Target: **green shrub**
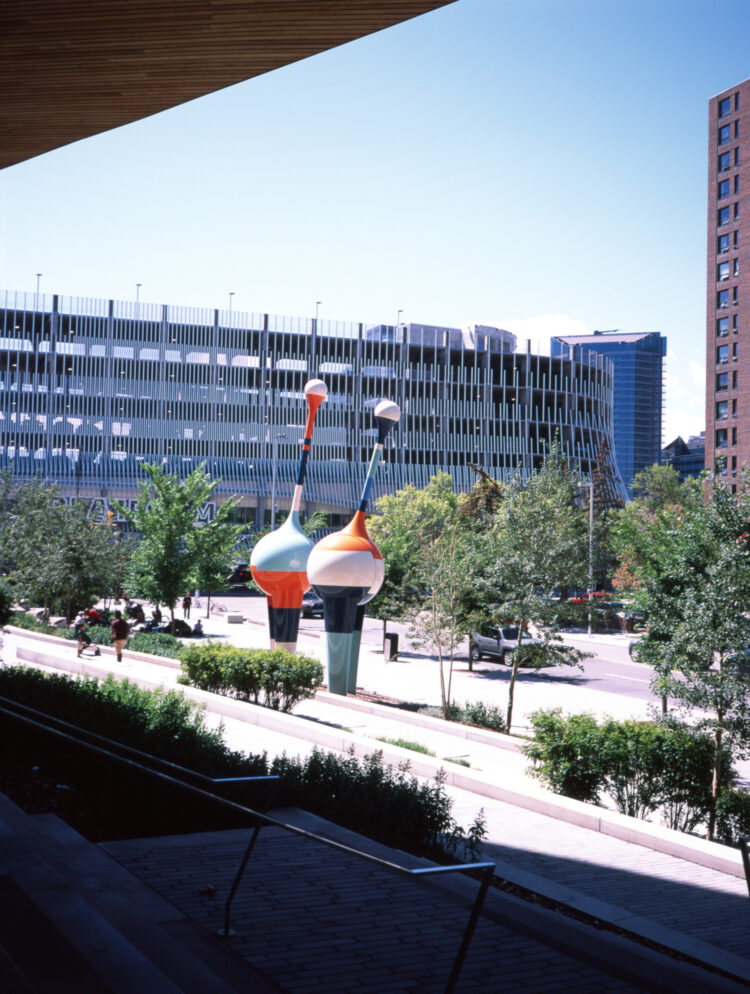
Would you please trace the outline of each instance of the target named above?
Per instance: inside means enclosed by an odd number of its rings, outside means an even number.
[[[535,739],[522,749],[535,765],[531,773],[555,792],[597,805],[603,792],[609,796],[622,814],[642,818],[659,809],[668,827],[690,832],[705,819],[710,806],[713,769],[713,741],[684,726],[632,720],[618,721],[607,719],[600,726],[589,713],[564,716],[559,709],[537,711],[530,717]],[[732,784],[736,776],[729,751],[725,751],[722,762],[724,785]]]
[[[378,737],[378,741],[382,742],[430,756],[436,756],[436,753],[420,743],[410,740],[398,738]]]
[[[293,803],[392,847],[438,859],[445,857],[475,859],[485,832],[483,811],[467,831],[462,829],[451,815],[452,802],[445,792],[445,771],[440,769],[433,782],[423,783],[408,772],[408,762],[396,768],[384,765],[381,751],[357,760],[352,753],[344,757],[315,750],[307,759],[278,757],[272,763],[271,772],[278,774],[294,799]]]
[[[660,813],[667,827],[684,832],[692,832],[706,819],[711,808],[714,753],[714,744],[710,736],[699,734],[681,725],[669,726],[669,734],[665,736],[662,743],[664,763],[661,775]],[[736,778],[736,772],[733,765],[731,750],[724,748],[722,756],[722,789],[730,789]]]
[[[258,757],[245,757],[240,753],[233,753],[224,746],[221,731],[210,730],[206,725],[205,709],[176,691],[146,690],[126,680],[119,681],[111,676],[102,682],[90,677],[73,678],[59,675],[47,675],[31,668],[9,667],[0,669],[0,694],[99,734],[211,776],[233,775],[248,765],[263,767]]]
[[[740,837],[744,835],[750,835],[750,793],[741,789],[732,789],[721,792],[717,802],[717,834],[726,844],[738,846]]]
[[[483,812],[465,832],[451,815],[452,802],[444,790],[445,773],[441,770],[432,783],[423,783],[408,774],[408,763],[396,769],[384,765],[381,752],[358,761],[352,754],[340,756],[315,750],[308,759],[277,757],[270,768],[265,755],[248,755],[230,750],[223,741],[222,730],[208,729],[204,709],[174,691],[144,690],[125,680],[48,676],[29,667],[0,668],[0,694],[95,732],[212,777],[251,776],[273,773],[280,777],[277,804],[299,806],[393,847],[438,859],[475,858],[485,831]]]
[[[461,715],[458,720],[470,725],[500,732],[504,732],[506,728],[505,720],[500,708],[493,705],[488,705],[483,702],[466,702],[461,711]]]
[[[15,597],[10,587],[5,581],[0,581],[0,628],[4,627],[10,620],[14,612],[12,607]]]
[[[598,804],[600,792],[604,783],[604,773],[600,761],[600,731],[594,716],[588,712],[563,717],[561,709],[538,710],[529,716],[534,733],[534,739],[523,747],[523,752],[534,764],[531,774],[542,782],[552,791],[587,803]]]
[[[111,636],[109,627],[101,625],[92,625],[85,628],[92,642],[97,645],[112,646],[113,642]],[[69,640],[75,641],[76,637],[75,628],[72,626],[64,629],[48,628],[46,630],[48,634],[55,634]]]
[[[223,694],[241,700],[262,705],[288,713],[300,700],[311,698],[323,679],[323,669],[318,661],[309,657],[293,655],[285,650],[252,650],[217,644],[203,643],[185,647],[180,655],[184,681],[210,692]]]
[[[138,632],[128,637],[127,648],[135,651],[147,653],[158,656],[172,658],[178,658],[183,648],[183,644],[176,638],[168,633],[152,632]]]
[[[56,631],[59,635],[61,630],[55,629],[51,629],[50,626],[40,623],[33,617],[21,611],[13,611],[6,623],[19,628],[34,631]]]

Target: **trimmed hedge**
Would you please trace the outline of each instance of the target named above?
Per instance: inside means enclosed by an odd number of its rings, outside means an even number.
[[[227,748],[220,731],[207,728],[204,708],[189,701],[178,691],[144,690],[125,680],[49,676],[28,667],[0,668],[0,694],[95,732],[212,777],[278,775],[281,779],[275,804],[302,807],[385,844],[436,859],[475,858],[485,831],[483,813],[466,832],[451,815],[452,803],[444,788],[445,773],[441,770],[432,783],[422,783],[409,773],[407,763],[395,770],[384,765],[380,751],[359,761],[352,754],[343,757],[315,750],[308,759],[278,757],[269,765],[266,755],[247,755]],[[114,766],[109,785],[111,795],[117,796],[119,778],[127,779],[127,770]],[[81,756],[66,773],[72,780],[81,773]]]
[[[221,694],[289,713],[299,701],[312,697],[323,681],[323,668],[318,661],[310,657],[294,655],[282,649],[268,650],[252,650],[212,643],[203,643],[185,647],[180,654],[183,676],[181,681],[210,692]]]

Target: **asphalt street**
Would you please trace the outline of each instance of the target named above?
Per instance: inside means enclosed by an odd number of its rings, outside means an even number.
[[[630,661],[628,653],[629,636],[605,635],[598,639],[575,633],[564,633],[564,639],[570,644],[592,653],[592,657],[585,659],[580,669],[573,667],[551,667],[536,671],[525,670],[522,675],[524,682],[555,683],[573,687],[578,686],[644,701],[652,700],[653,696],[650,691],[651,667]],[[219,596],[211,601],[242,612],[249,621],[262,625],[268,624],[265,598],[243,592]],[[429,653],[413,646],[408,639],[408,625],[390,622],[387,631],[399,634],[399,659],[430,659]],[[364,645],[383,646],[383,622],[365,617],[362,639]],[[324,638],[324,626],[322,618],[302,618],[299,633],[314,637]],[[504,681],[507,677],[508,667],[498,662],[486,660],[480,666],[488,674],[497,669],[497,678]],[[457,669],[468,668],[468,641],[461,646],[457,658]]]

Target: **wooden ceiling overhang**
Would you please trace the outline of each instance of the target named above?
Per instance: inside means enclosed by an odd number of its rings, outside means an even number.
[[[0,0],[0,169],[67,144],[137,120],[375,32],[443,6],[455,0],[160,0]]]

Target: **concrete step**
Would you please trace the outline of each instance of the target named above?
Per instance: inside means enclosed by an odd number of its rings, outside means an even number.
[[[245,994],[283,994],[282,989],[231,951],[121,867],[98,846],[88,842],[54,815],[27,815],[0,794],[0,991],[22,994],[194,994]]]

